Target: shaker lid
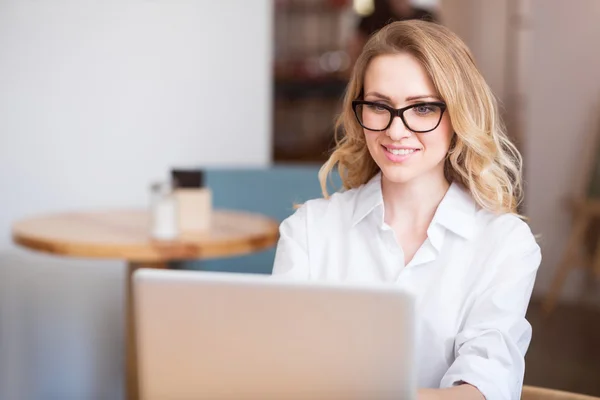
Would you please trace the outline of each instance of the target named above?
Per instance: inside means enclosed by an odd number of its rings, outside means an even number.
[[[173,188],[173,183],[170,181],[156,181],[151,183],[150,188],[151,193],[159,195],[167,195],[171,193],[174,187]]]
[[[171,177],[175,188],[200,188],[204,187],[204,173],[202,170],[194,169],[173,169],[171,172]]]

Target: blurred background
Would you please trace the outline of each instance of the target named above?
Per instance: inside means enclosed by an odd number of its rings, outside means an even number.
[[[66,258],[27,251],[12,244],[11,227],[17,220],[42,213],[147,206],[149,182],[165,177],[173,166],[196,166],[215,173],[215,206],[232,206],[227,199],[238,198],[235,207],[264,213],[279,220],[292,213],[292,202],[320,195],[316,173],[332,145],[334,121],[354,57],[366,36],[387,20],[418,17],[432,19],[453,29],[469,45],[481,70],[500,101],[510,135],[523,154],[526,189],[523,211],[541,243],[543,256],[528,317],[534,328],[524,383],[600,395],[600,268],[593,269],[598,242],[594,207],[600,175],[597,138],[600,133],[600,0],[422,0],[394,6],[376,0],[124,0],[114,1],[0,0],[0,399],[123,399],[125,262]],[[254,264],[243,257],[225,262],[217,268],[231,271]],[[247,272],[269,273],[273,250],[259,254],[263,266]],[[240,196],[228,191],[251,179],[254,184],[242,186],[253,193]],[[543,305],[552,293],[559,297],[557,305],[544,311]],[[573,236],[574,221],[584,221],[589,228]],[[255,199],[252,205],[244,203],[244,196]],[[268,206],[259,199],[272,199]]]

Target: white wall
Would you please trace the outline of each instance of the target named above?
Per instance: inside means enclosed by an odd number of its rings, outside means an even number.
[[[0,0],[0,340],[0,398],[118,399],[122,392],[123,356],[123,262],[73,260],[26,253],[11,246],[9,232],[13,220],[41,212],[102,207],[143,206],[147,203],[149,181],[165,177],[172,165],[265,165],[270,160],[271,92],[271,0],[180,0],[44,1]]]
[[[572,193],[574,183],[581,172],[579,167],[588,137],[600,128],[597,124],[600,104],[600,2],[596,0],[580,0],[567,2],[562,0],[531,0],[531,35],[527,86],[524,92],[528,93],[526,114],[525,139],[525,168],[527,184],[526,208],[534,230],[542,235],[543,262],[536,285],[537,292],[546,291],[566,244],[570,223],[569,213],[561,202]],[[584,287],[583,274],[579,271],[570,277],[568,284],[563,292],[566,298],[578,297]]]
[[[482,1],[478,0],[440,0],[441,22],[459,36],[468,46],[476,60],[478,67],[488,83],[500,101],[505,100],[506,82],[506,60],[507,54],[506,35],[509,0]]]

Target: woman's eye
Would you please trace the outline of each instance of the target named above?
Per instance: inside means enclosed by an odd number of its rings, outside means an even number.
[[[437,108],[438,107],[426,104],[421,104],[423,105],[413,107],[413,111],[418,115],[428,115],[436,112]]]
[[[368,104],[367,106],[370,110],[378,112],[383,112],[388,110],[384,107],[380,105],[376,104]]]
[[[421,115],[426,115],[431,113],[434,112],[434,107],[433,107],[429,105],[420,105],[413,108],[416,114]]]

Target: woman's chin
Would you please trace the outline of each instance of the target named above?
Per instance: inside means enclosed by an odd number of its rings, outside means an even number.
[[[408,168],[404,166],[396,165],[391,165],[380,165],[383,177],[388,181],[394,183],[400,183],[398,184],[406,183],[414,179],[419,174],[412,168]]]

